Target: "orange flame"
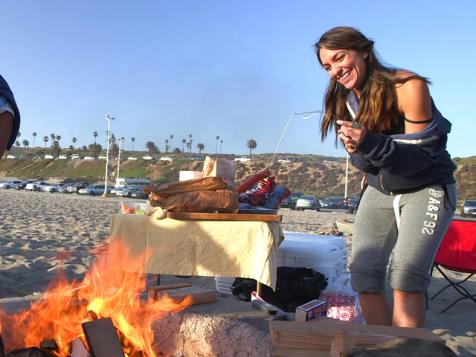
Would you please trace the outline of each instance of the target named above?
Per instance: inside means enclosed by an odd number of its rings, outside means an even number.
[[[139,352],[146,357],[157,357],[152,348],[154,335],[152,327],[154,322],[169,313],[181,311],[191,304],[190,296],[178,303],[167,296],[155,301],[141,301],[140,294],[145,290],[146,284],[142,275],[134,272],[140,272],[150,256],[147,252],[133,259],[123,244],[117,239],[109,246],[108,253],[100,256],[86,275],[82,282],[68,282],[63,278],[58,278],[47,290],[42,299],[32,304],[29,310],[10,315],[0,309],[0,330],[7,350],[25,347],[39,346],[42,341],[54,339],[59,348],[58,357],[67,357],[70,353],[70,343],[78,337],[85,341],[81,324],[92,319],[90,310],[99,318],[110,317],[119,332],[126,356]]]

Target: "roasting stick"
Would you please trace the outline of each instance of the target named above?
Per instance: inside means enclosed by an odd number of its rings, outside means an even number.
[[[278,150],[284,136],[291,121],[295,116],[298,117],[302,117],[302,119],[308,119],[316,115],[316,114],[320,114],[323,112],[319,110],[315,110],[317,111],[309,111],[305,112],[295,113],[294,112],[290,114],[287,121],[279,140],[269,165],[268,164],[268,169],[270,169],[271,168],[273,164]]]

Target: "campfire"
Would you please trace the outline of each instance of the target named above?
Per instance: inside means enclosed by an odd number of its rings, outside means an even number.
[[[146,300],[139,298],[146,288],[146,282],[142,275],[133,271],[140,271],[151,254],[147,253],[133,258],[123,245],[117,241],[110,244],[107,254],[100,254],[82,282],[69,282],[59,277],[47,290],[43,297],[34,303],[29,310],[10,315],[0,309],[0,333],[8,356],[33,356],[78,357],[87,356],[89,351],[94,353],[95,344],[110,344],[109,351],[113,351],[115,341],[108,341],[116,339],[126,357],[157,357],[158,346],[154,346],[153,324],[168,314],[185,309],[192,302],[189,297],[177,303],[167,295],[158,300]],[[44,354],[20,354],[26,349],[42,352]]]

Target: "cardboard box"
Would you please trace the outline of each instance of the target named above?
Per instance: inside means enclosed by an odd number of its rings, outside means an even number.
[[[327,302],[323,300],[315,299],[296,308],[295,321],[302,322],[308,321],[322,316],[327,316]]]

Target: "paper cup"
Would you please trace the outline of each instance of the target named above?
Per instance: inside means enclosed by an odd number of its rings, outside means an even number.
[[[179,171],[179,181],[183,181],[195,179],[202,178],[202,172],[200,171]]]

